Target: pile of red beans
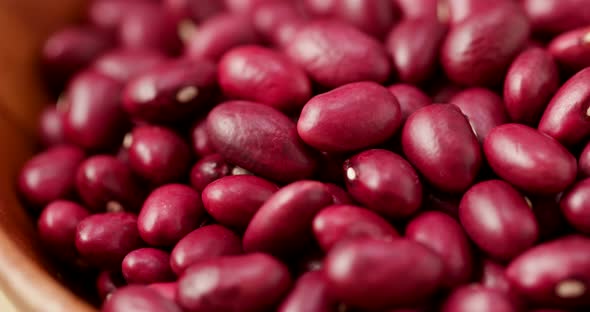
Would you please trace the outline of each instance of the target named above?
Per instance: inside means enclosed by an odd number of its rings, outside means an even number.
[[[46,149],[25,164],[18,179],[19,194],[37,216],[40,238],[55,256],[68,264],[101,271],[95,282],[106,312],[343,312],[442,312],[590,311],[590,33],[590,3],[585,0],[95,0],[89,3],[86,22],[53,33],[43,48],[43,69],[49,85],[62,95],[41,115],[39,135]]]

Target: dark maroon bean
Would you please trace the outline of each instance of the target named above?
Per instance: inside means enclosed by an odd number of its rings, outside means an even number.
[[[451,98],[464,89],[462,87],[452,82],[445,80],[435,82],[430,91],[430,95],[432,99],[431,103],[448,103]]]
[[[590,234],[590,178],[587,178],[578,182],[562,196],[560,202],[561,211],[572,226],[579,231],[586,234]]]
[[[396,73],[402,82],[415,84],[420,83],[429,78],[436,68],[438,59],[438,52],[447,30],[447,27],[436,20],[429,18],[418,18],[414,19],[406,19],[395,26],[389,34],[386,40],[386,48],[393,61],[393,66]]]
[[[447,214],[457,220],[458,220],[458,208],[462,194],[454,194],[444,193],[431,189],[426,192],[423,206],[429,210],[439,211]]]
[[[588,292],[590,277],[590,239],[580,236],[566,236],[537,246],[527,251],[511,262],[506,271],[507,276],[513,286],[523,296],[534,303],[566,308],[584,307],[590,305],[590,292]]]
[[[446,192],[461,192],[468,188],[473,182],[479,170],[482,160],[480,148],[476,136],[473,132],[466,117],[461,113],[460,109],[453,105],[434,104],[420,109],[410,116],[404,126],[402,133],[402,145],[404,153],[408,159],[426,179],[436,187]]]
[[[35,156],[24,164],[19,174],[18,181],[18,189],[26,201],[36,206],[43,206],[53,201],[61,198],[68,197],[74,193],[76,171],[81,162],[84,160],[84,152],[80,149],[73,146],[61,145],[49,149]]]
[[[199,262],[188,269],[179,280],[178,301],[187,312],[209,312],[238,310],[244,312],[255,312],[271,310],[288,291],[291,285],[291,281],[288,270],[284,265],[268,255],[255,253],[241,256],[228,256]],[[202,285],[207,287],[195,287],[195,285]]]
[[[128,166],[114,157],[109,155],[97,155],[89,158],[80,165],[76,177],[76,188],[84,203],[93,211],[137,211],[141,206],[145,194]]]
[[[209,156],[207,155],[215,154],[215,150],[209,136],[207,132],[206,117],[196,122],[193,126],[191,130],[191,141],[192,149],[195,154],[200,157]]]
[[[297,128],[299,135],[303,141],[319,150],[331,152],[343,152],[356,150],[382,143],[394,134],[401,124],[401,111],[395,96],[384,87],[372,82],[357,82],[344,85],[333,90],[313,97],[303,108],[297,124]]]
[[[208,184],[225,176],[230,175],[233,167],[225,161],[221,155],[217,154],[212,154],[204,157],[195,164],[191,170],[190,176],[191,184],[196,190],[202,192]]]
[[[214,259],[221,256],[242,254],[242,246],[240,238],[232,231],[219,225],[214,224],[204,226],[197,229],[182,238],[176,245],[172,251],[170,263],[173,271],[179,276],[188,268],[192,265],[203,260]]]
[[[323,266],[324,254],[319,247],[314,246],[304,252],[303,256],[299,256],[295,263],[294,271],[297,276],[299,276],[308,272],[314,271],[318,271],[322,270]]]
[[[108,268],[120,267],[122,259],[131,251],[141,247],[142,242],[137,229],[137,218],[134,214],[123,212],[114,212],[112,213],[102,213],[89,216],[80,222],[77,227],[76,240],[76,248],[86,261],[99,267]]]
[[[149,0],[127,0],[123,1],[119,0],[102,0],[98,1],[90,1],[87,11],[87,17],[90,22],[97,27],[112,32],[116,31],[128,12],[133,11],[144,6],[148,3],[153,2]]]
[[[444,42],[441,52],[441,62],[448,77],[456,83],[474,86],[495,85],[501,82],[505,73],[516,54],[525,46],[529,33],[529,24],[526,17],[516,5],[500,6],[494,9],[480,12],[469,17],[452,27]]]
[[[219,83],[225,94],[232,98],[248,100],[268,105],[280,110],[290,112],[299,111],[311,96],[311,84],[304,71],[290,60],[280,53],[267,48],[251,45],[234,48],[226,53],[219,62]]]
[[[517,305],[505,294],[493,289],[487,288],[477,285],[466,285],[454,290],[445,301],[440,311],[443,312],[471,312],[475,311],[482,312],[516,312],[520,311]]]
[[[165,0],[161,2],[164,9],[175,21],[179,21],[181,23],[188,21],[195,23],[201,22],[215,15],[222,13],[225,8],[224,1],[196,0]]]
[[[434,19],[438,18],[442,22],[446,22],[447,17],[446,6],[447,1],[429,0],[394,0],[397,4],[401,10],[404,18],[409,19],[416,18],[420,18],[424,17]]]
[[[155,290],[163,297],[173,301],[176,301],[176,295],[178,287],[178,286],[177,282],[165,282],[163,283],[155,283],[148,285],[148,287],[154,290]]]
[[[402,116],[402,125],[412,113],[419,109],[433,103],[429,96],[415,86],[408,84],[398,83],[388,87],[389,91],[395,96],[399,103]]]
[[[257,103],[242,101],[230,101],[217,106],[209,113],[207,123],[207,130],[216,150],[228,161],[253,173],[276,181],[285,182],[297,180],[311,176],[315,170],[316,166],[315,154],[300,141],[295,124],[289,118],[273,108]]]
[[[327,256],[324,265],[329,294],[334,298],[356,307],[370,309],[382,309],[395,306],[414,304],[426,299],[440,286],[444,273],[444,266],[442,260],[435,252],[420,244],[407,239],[397,239],[390,242],[370,239],[357,239],[340,244],[333,248]],[[392,281],[403,281],[403,283],[392,283]]]
[[[570,227],[559,207],[559,200],[563,193],[560,193],[556,195],[542,196],[526,197],[532,204],[532,209],[537,221],[540,233],[539,232],[541,242],[553,239],[558,237],[569,231]]]
[[[282,47],[290,42],[298,29],[305,23],[306,18],[302,11],[298,8],[296,4],[288,1],[271,1],[258,5],[252,14],[252,18],[253,24],[257,32],[266,40],[277,46]]]
[[[86,149],[95,150],[103,150],[115,146],[122,138],[127,127],[126,118],[120,102],[120,95],[123,85],[117,81],[95,71],[86,71],[77,75],[70,83],[67,93],[68,99],[64,114],[64,130],[68,140]]]
[[[64,116],[63,112],[58,109],[55,106],[51,106],[44,109],[39,118],[39,126],[37,132],[37,134],[43,146],[47,147],[51,147],[56,145],[68,143],[64,132]]]
[[[258,37],[254,28],[248,17],[227,13],[214,16],[200,25],[197,31],[191,36],[186,44],[185,55],[191,58],[203,59],[209,59],[215,61],[219,60],[224,53],[237,46],[248,44],[254,44],[258,42]]]
[[[522,52],[513,62],[508,71],[504,84],[504,100],[508,114],[513,122],[524,123],[533,126],[537,124],[551,97],[555,92],[559,86],[559,75],[557,67],[551,55],[541,47],[533,47]]]
[[[323,208],[333,203],[331,194],[323,184],[319,182],[303,180],[287,185],[271,196],[258,210],[248,226],[243,238],[244,250],[248,252],[259,251],[281,256],[296,253],[305,247],[312,235],[312,221],[315,215]]]
[[[283,301],[277,311],[280,312],[331,312],[335,311],[335,303],[330,298],[327,292],[327,287],[325,279],[322,272],[318,271],[312,271],[305,274],[298,278],[293,288],[287,297]]]
[[[328,251],[337,244],[352,239],[364,237],[383,240],[391,240],[400,236],[398,232],[384,219],[378,215],[367,209],[350,205],[334,205],[326,208],[319,212],[313,219],[313,229],[316,239],[324,251]]]
[[[581,176],[586,177],[590,177],[590,141],[584,148],[580,155],[578,162],[579,171]]]
[[[381,44],[376,40],[350,26],[340,22],[323,20],[309,23],[300,29],[285,48],[286,54],[294,61],[304,68],[313,80],[324,86],[334,88],[348,83],[368,80],[366,81],[384,82],[389,76],[391,69],[387,54]]]
[[[331,194],[332,195],[333,203],[336,205],[344,205],[353,204],[353,201],[349,194],[341,187],[335,184],[331,183],[324,183],[325,186]]]
[[[569,70],[578,71],[590,66],[590,61],[588,60],[590,57],[590,26],[586,26],[584,27],[572,30],[554,38],[550,43],[548,47],[548,50],[558,63],[562,65]]]
[[[509,184],[500,180],[490,180],[473,185],[464,195],[459,206],[459,216],[463,227],[469,236],[483,251],[500,260],[509,260],[531,247],[538,240],[539,230],[535,217],[527,200]]]
[[[204,207],[211,216],[222,225],[242,231],[245,230],[254,215],[269,197],[279,189],[276,185],[264,179],[251,175],[236,175],[224,177],[211,183],[204,189],[202,194]]]
[[[576,176],[576,159],[561,145],[554,139],[526,126],[517,124],[506,124],[494,128],[487,137],[484,143],[484,152],[489,164],[496,174],[517,187],[527,192],[539,194],[555,194],[561,192],[573,182]]]
[[[117,270],[115,271],[110,271],[106,270],[99,273],[96,282],[96,286],[100,299],[104,300],[108,297],[117,289],[127,284],[121,272]]]
[[[111,78],[122,82],[126,82],[136,76],[161,64],[167,60],[165,56],[158,51],[150,50],[141,50],[119,49],[105,54],[98,59],[96,61],[93,65],[93,69]]]
[[[482,143],[490,131],[497,126],[508,122],[508,118],[503,100],[500,96],[489,90],[484,88],[470,88],[458,93],[449,100],[449,103],[458,107],[468,120],[479,141]]]
[[[542,117],[538,127],[539,131],[549,135],[565,145],[574,145],[582,142],[590,136],[590,68],[586,68],[576,74],[560,87],[549,103]]]
[[[470,243],[460,224],[451,217],[441,212],[431,211],[422,214],[413,219],[406,227],[406,237],[423,244],[438,253],[441,257],[445,268],[445,272],[442,285],[452,288],[470,281],[473,271],[473,258]]]
[[[170,256],[167,252],[153,248],[141,248],[133,251],[126,255],[122,262],[122,272],[126,280],[130,284],[145,284],[169,281],[174,278],[174,274],[171,269],[170,264]]]
[[[154,126],[138,126],[132,131],[130,137],[131,142],[128,147],[129,151],[129,163],[134,172],[153,183],[157,185],[177,181],[185,175],[189,168],[191,157],[189,146],[177,134],[166,128]]]
[[[76,255],[75,241],[76,233],[76,228],[79,222],[88,216],[89,212],[83,207],[74,202],[63,200],[57,200],[52,202],[44,208],[37,222],[37,226],[40,238],[47,246],[49,251],[53,253],[57,256],[63,259],[73,259]]]
[[[556,34],[590,24],[590,11],[583,9],[587,4],[585,0],[546,0],[542,1],[532,0],[522,0],[522,5],[530,20],[533,28],[537,32],[552,34]]]
[[[416,172],[404,158],[390,151],[379,149],[375,149],[362,152],[354,156],[345,162],[344,166],[346,185],[348,191],[354,199],[368,208],[388,218],[396,218],[410,216],[419,209],[422,201],[422,186]]]
[[[120,289],[114,292],[112,296],[107,300],[105,302],[102,308],[102,312],[181,312],[182,310],[172,301],[160,295],[157,291],[146,286],[132,285]]]

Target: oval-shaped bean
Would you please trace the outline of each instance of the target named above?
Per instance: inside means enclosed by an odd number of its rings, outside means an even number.
[[[559,76],[558,69],[551,55],[544,49],[540,47],[532,47],[522,52],[513,62],[506,75],[503,94],[507,112],[513,122],[524,123],[533,126],[537,124],[540,119],[543,112],[549,101],[559,86]]]
[[[47,245],[47,249],[56,256],[66,260],[73,259],[76,255],[75,241],[77,225],[90,214],[85,208],[74,202],[65,200],[56,200],[47,205],[41,213],[37,222],[37,227],[41,241]]]
[[[480,143],[482,143],[491,130],[497,126],[508,122],[508,118],[503,100],[500,96],[489,90],[484,88],[469,88],[458,93],[449,100],[449,103],[458,107],[467,118]]]
[[[566,189],[574,180],[576,176],[576,159],[558,142],[534,129],[521,124],[506,124],[494,128],[487,137],[484,143],[484,153],[489,164],[496,174],[517,187],[527,192],[539,194],[556,194]]]
[[[473,185],[464,195],[459,206],[459,217],[464,229],[472,240],[484,251],[499,260],[510,260],[532,246],[537,241],[539,234],[539,228],[532,210],[525,198],[509,184],[500,180],[490,180]]]
[[[432,104],[431,98],[418,88],[410,84],[398,83],[388,87],[388,90],[395,96],[399,103],[402,117],[402,125],[412,113],[419,109],[428,105]]]
[[[163,297],[173,301],[176,301],[176,295],[178,287],[178,286],[177,282],[164,282],[162,283],[157,283],[149,284],[148,287],[154,290],[155,290]]]
[[[320,211],[313,219],[313,230],[315,237],[319,244],[325,252],[330,251],[335,245],[351,239],[365,237],[384,240],[391,240],[400,236],[398,232],[383,218],[367,209],[350,205],[332,205]]]
[[[584,307],[590,305],[590,293],[588,289],[590,285],[590,239],[575,235],[560,238],[537,246],[527,251],[511,262],[506,271],[507,277],[518,292],[531,302],[566,308]]]
[[[522,0],[522,5],[528,17],[535,32],[550,34],[556,34],[590,24],[590,11],[583,9],[587,4],[585,0],[546,0],[542,1],[532,0]]]
[[[252,13],[252,21],[257,32],[267,41],[278,47],[282,47],[289,43],[297,31],[306,21],[306,16],[297,4],[289,1],[271,1],[258,5]]]
[[[311,311],[316,312],[334,312],[336,305],[329,296],[325,279],[321,271],[312,271],[304,274],[299,277],[289,295],[284,300],[276,312],[307,312]]]
[[[395,96],[384,87],[372,82],[357,82],[345,85],[314,97],[304,106],[297,124],[297,128],[299,135],[303,141],[319,150],[330,152],[343,152],[356,150],[378,144],[383,142],[393,135],[401,124],[401,111]]]
[[[590,178],[585,179],[580,181],[573,185],[573,187],[563,194],[560,201],[561,210],[567,220],[574,228],[583,233],[590,234]]]
[[[543,114],[538,127],[539,131],[549,135],[568,147],[582,142],[590,136],[590,67],[580,71],[564,83],[552,98]]]
[[[199,157],[203,157],[208,155],[215,154],[215,149],[207,131],[206,118],[196,121],[191,130],[191,144],[193,152]]]
[[[104,301],[108,297],[117,289],[122,287],[126,285],[126,281],[119,270],[112,271],[105,270],[100,272],[96,280],[96,288],[99,295],[100,299]]]
[[[194,119],[194,114],[203,111],[211,105],[217,90],[217,69],[215,64],[206,60],[180,59],[164,63],[139,75],[127,84],[123,93],[123,107],[133,118],[152,123],[176,123],[190,117]]]
[[[216,180],[229,175],[234,167],[226,162],[220,154],[212,154],[204,157],[195,164],[191,170],[190,177],[192,187],[201,192],[204,190],[207,185]]]
[[[590,66],[590,26],[587,26],[575,29],[553,38],[548,47],[548,50],[558,63],[562,65],[566,68],[573,71],[578,71]]]
[[[62,111],[58,110],[56,106],[51,106],[44,109],[40,115],[39,120],[39,125],[37,131],[37,135],[42,145],[46,148],[62,144],[66,144],[67,142],[64,131],[64,115]]]
[[[580,175],[584,177],[590,177],[590,141],[584,148],[581,153],[579,157],[578,163],[579,171]]]
[[[251,175],[237,175],[224,177],[209,184],[203,191],[202,196],[205,209],[216,221],[225,226],[237,229],[241,231],[245,230],[254,215],[266,200],[279,189],[276,185],[264,179]]]
[[[316,162],[314,153],[300,141],[295,124],[286,116],[273,108],[257,103],[241,101],[230,101],[217,106],[209,113],[207,121],[207,130],[216,149],[222,156],[230,162],[263,177],[282,182],[287,182],[297,180],[311,176],[315,170]]]
[[[121,262],[128,253],[140,247],[143,243],[139,235],[137,228],[137,218],[134,214],[123,212],[113,212],[111,213],[103,213],[91,215],[84,219],[78,224],[75,243],[78,251],[85,260],[98,267],[109,268],[120,268]]]
[[[391,69],[387,54],[381,44],[376,40],[350,26],[341,22],[324,20],[309,23],[300,28],[291,41],[285,48],[285,52],[291,59],[304,68],[313,80],[326,87],[333,88],[352,82],[367,81],[384,82],[389,76]]]
[[[189,268],[179,280],[178,303],[188,312],[200,312],[231,311],[239,307],[239,311],[248,312],[257,312],[272,309],[288,291],[291,285],[291,280],[287,267],[275,259],[265,254],[255,253],[241,256],[228,256],[215,259],[202,261]],[[207,287],[200,287],[196,290],[194,285],[207,285]]]
[[[454,290],[445,301],[440,311],[443,312],[471,312],[475,311],[482,312],[516,312],[521,311],[517,305],[505,294],[493,289],[483,287],[479,285],[466,285]]]
[[[410,116],[403,127],[402,136],[402,148],[407,158],[426,179],[436,187],[447,192],[461,192],[468,188],[473,182],[481,166],[482,158],[479,144],[476,136],[473,132],[467,119],[462,113],[459,108],[453,105],[434,104],[420,109]]]
[[[388,218],[395,218],[406,217],[413,214],[419,209],[422,202],[422,185],[416,172],[410,164],[402,157],[392,152],[381,149],[374,149],[365,151],[353,156],[345,162],[344,166],[346,186],[348,191],[354,199],[368,208]]]
[[[64,145],[51,148],[33,157],[24,164],[18,176],[18,188],[20,193],[28,203],[37,206],[43,206],[55,200],[71,196],[74,192],[76,172],[77,168],[84,159],[84,152],[80,149],[73,146]]]
[[[449,22],[451,25],[456,24],[460,22],[473,15],[495,9],[502,5],[513,5],[511,0],[486,1],[474,0],[445,0],[447,7],[449,18]]]
[[[474,86],[492,86],[501,82],[512,60],[525,45],[529,35],[529,24],[526,17],[517,6],[500,6],[493,9],[480,12],[469,17],[452,27],[442,46],[441,55],[441,63],[448,77],[456,83]]]
[[[198,31],[194,32],[186,43],[185,52],[186,57],[200,59],[209,59],[213,61],[218,61],[224,53],[237,46],[248,44],[256,44],[259,40],[257,34],[251,22],[248,17],[229,13],[223,13],[215,16],[211,18],[199,25]]]
[[[435,19],[427,18],[418,18],[416,19],[406,19],[402,21],[393,28],[386,39],[386,49],[393,61],[393,66],[396,73],[402,82],[417,84],[422,82],[429,78],[436,68],[438,59],[438,52],[448,28]]]
[[[445,272],[443,280],[443,285],[450,288],[463,284],[471,280],[473,270],[473,258],[470,243],[460,224],[451,217],[441,212],[433,211],[429,211],[421,214],[408,223],[405,236],[409,239],[419,242],[437,252],[441,257],[445,268]]]
[[[385,241],[370,239],[357,239],[340,244],[333,248],[326,257],[324,264],[324,272],[328,285],[328,292],[334,298],[346,304],[365,309],[384,309],[388,307],[408,305],[418,303],[426,299],[438,289],[444,274],[444,265],[441,258],[433,251],[418,243],[407,239],[398,239],[391,241]],[[392,283],[392,281],[403,281],[403,283]]]
[[[131,285],[122,288],[114,292],[112,296],[106,300],[102,308],[102,312],[180,312],[182,311],[175,302],[160,295],[157,291],[146,286],[135,285]]]
[[[170,254],[161,250],[153,248],[141,248],[133,251],[126,255],[122,262],[122,272],[128,284],[145,284],[169,281],[174,279],[174,274],[171,269],[170,264]]]
[[[163,53],[153,50],[119,49],[117,49],[103,55],[95,61],[92,67],[95,70],[117,81],[126,82],[138,75],[159,65],[167,60]]]
[[[243,238],[244,250],[248,252],[259,251],[281,256],[295,253],[305,247],[312,235],[312,222],[315,215],[323,208],[333,203],[332,196],[325,186],[319,182],[302,180],[285,186],[271,196],[255,214],[247,228]]]

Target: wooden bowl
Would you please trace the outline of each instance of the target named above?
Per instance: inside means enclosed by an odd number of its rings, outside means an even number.
[[[48,312],[81,311],[97,311],[60,282],[60,271],[52,265],[48,255],[44,253],[38,240],[35,228],[35,222],[19,202],[15,188],[15,178],[23,162],[30,158],[36,147],[35,133],[39,111],[50,101],[41,82],[38,64],[40,48],[45,37],[52,31],[68,23],[75,21],[77,16],[81,16],[84,1],[72,0],[22,0],[16,1],[9,0],[0,2],[0,141],[3,147],[0,157],[0,292],[6,300],[0,300],[0,311],[39,311]]]

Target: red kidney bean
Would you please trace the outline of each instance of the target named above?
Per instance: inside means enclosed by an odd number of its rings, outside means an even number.
[[[369,210],[360,207],[349,205],[332,205],[320,211],[313,219],[313,229],[316,239],[324,251],[328,251],[337,244],[341,243],[348,240],[363,237],[385,240],[391,240],[400,236],[398,232],[383,218]]]
[[[353,156],[345,162],[344,166],[346,186],[348,191],[354,199],[370,209],[388,218],[395,218],[406,217],[413,214],[419,209],[422,202],[422,186],[418,175],[411,165],[400,156],[390,151],[379,149],[365,151]]]
[[[513,5],[512,1],[508,0],[490,1],[468,0],[445,0],[448,6],[449,22],[452,24],[456,24],[460,22],[473,15],[495,9],[503,5]]]
[[[99,73],[92,71],[86,71],[79,74],[71,81],[67,91],[68,99],[64,114],[64,130],[68,140],[86,149],[95,150],[103,150],[114,146],[120,142],[127,127],[126,117],[122,109],[119,97],[123,86],[119,82]]]
[[[450,288],[463,284],[471,280],[473,269],[473,258],[470,243],[460,224],[451,217],[441,212],[432,211],[421,214],[408,223],[405,236],[410,239],[419,242],[437,252],[441,257],[445,268],[445,272],[443,280],[443,285]]]
[[[164,63],[139,75],[128,83],[123,93],[123,107],[133,118],[152,123],[178,123],[209,107],[217,92],[217,69],[215,64],[206,60],[197,60],[182,59]]]
[[[303,108],[297,124],[297,128],[299,135],[303,141],[319,150],[331,152],[343,152],[356,150],[378,144],[383,142],[393,135],[401,124],[401,113],[399,105],[395,97],[384,87],[372,82],[357,82],[345,85],[328,92],[313,97]]]
[[[566,308],[572,308],[590,305],[590,294],[588,290],[590,278],[590,239],[580,236],[566,236],[537,246],[527,251],[511,262],[506,272],[508,278],[515,289],[528,300],[534,303]]]
[[[237,175],[224,177],[211,183],[204,189],[202,194],[204,206],[206,210],[216,221],[225,226],[236,229],[241,231],[245,230],[254,215],[270,196],[279,189],[276,185],[264,179],[251,175]]]
[[[540,47],[534,47],[525,50],[514,60],[508,71],[504,84],[504,100],[508,114],[513,122],[524,123],[533,126],[537,124],[551,97],[555,92],[559,86],[559,75],[557,67],[552,57],[547,51]]]
[[[458,93],[449,100],[449,103],[458,107],[467,118],[480,143],[482,143],[491,130],[497,126],[508,122],[508,118],[503,100],[500,96],[489,90],[484,88],[469,88]]]
[[[200,157],[209,156],[207,155],[215,154],[215,150],[209,136],[207,132],[206,118],[199,120],[192,126],[191,131],[191,141],[192,149],[195,154]]]
[[[217,106],[209,113],[207,123],[207,130],[215,148],[228,161],[253,173],[276,181],[287,182],[301,179],[312,175],[316,167],[315,154],[300,141],[295,124],[289,118],[273,108],[257,103],[242,101],[230,101]]]
[[[138,218],[138,229],[142,239],[151,245],[158,246],[169,246],[173,245],[186,235],[199,226],[205,217],[205,213],[201,199],[198,193],[188,186],[180,184],[168,184],[155,189],[147,198],[144,203]]]
[[[190,149],[180,136],[167,128],[155,126],[140,126],[133,129],[130,136],[131,142],[128,147],[129,151],[129,163],[134,172],[153,183],[159,185],[170,182],[177,181],[185,175],[189,167],[191,158]]]
[[[402,125],[412,113],[421,108],[432,104],[431,98],[418,88],[410,84],[398,83],[388,87],[389,91],[395,96],[399,103],[402,116]]]
[[[176,294],[178,289],[178,285],[177,282],[166,282],[162,283],[154,283],[147,286],[152,289],[157,291],[161,296],[170,300],[175,301],[176,299]]]
[[[170,267],[170,256],[167,252],[153,248],[141,248],[133,251],[126,255],[122,262],[122,272],[126,280],[130,284],[145,284],[169,281],[175,277]]]
[[[126,282],[120,271],[110,271],[106,270],[100,272],[96,280],[96,286],[100,299],[104,300],[108,297],[117,289],[126,285]]]
[[[134,11],[153,1],[146,0],[127,0],[123,1],[119,0],[102,0],[98,1],[91,1],[88,6],[87,11],[87,17],[90,23],[99,28],[111,32],[115,32],[126,16],[128,12]]]
[[[163,8],[167,13],[170,16],[176,21],[182,23],[188,20],[196,23],[201,22],[218,14],[222,13],[225,8],[224,1],[196,0],[164,0],[162,3]]]
[[[479,170],[482,160],[480,148],[476,137],[471,128],[467,119],[455,105],[434,104],[420,109],[410,116],[404,126],[402,133],[402,145],[404,153],[408,159],[426,179],[436,187],[447,192],[461,192],[468,188],[473,182]]]
[[[272,309],[288,291],[291,285],[291,280],[288,270],[284,265],[268,255],[256,253],[242,256],[228,256],[199,262],[188,269],[179,280],[178,302],[188,312],[206,312],[239,310],[245,312],[258,312]]]
[[[75,241],[77,224],[88,216],[89,212],[83,207],[74,202],[63,200],[57,200],[52,202],[44,208],[37,222],[37,226],[40,238],[43,243],[47,244],[47,249],[59,257],[67,260],[75,258],[76,254]]]
[[[214,259],[221,256],[242,254],[242,246],[240,238],[232,231],[220,225],[213,224],[204,226],[197,229],[182,238],[176,245],[172,251],[170,263],[173,271],[179,276],[188,268],[192,265],[203,260]]]
[[[131,251],[141,247],[142,242],[137,229],[137,218],[134,214],[123,212],[113,212],[111,213],[103,213],[91,215],[84,219],[78,224],[75,243],[78,251],[85,260],[98,267],[109,268],[120,267],[122,259]]]
[[[442,280],[444,272],[444,266],[442,260],[435,252],[420,244],[406,239],[397,239],[390,242],[370,239],[357,239],[340,244],[333,248],[327,256],[324,263],[325,274],[328,285],[328,292],[334,298],[356,307],[370,309],[383,309],[388,307],[412,304],[417,303],[428,298],[439,286]],[[396,280],[404,283],[391,283]]]
[[[472,240],[484,251],[499,260],[510,260],[532,246],[537,241],[539,234],[539,228],[532,210],[525,198],[509,184],[500,180],[490,180],[473,185],[464,195],[459,206],[459,217],[464,229]]]
[[[441,62],[448,77],[456,83],[474,86],[495,85],[501,82],[512,60],[525,45],[529,35],[529,24],[525,16],[517,6],[500,6],[491,10],[487,10],[474,14],[452,27],[442,46],[441,55]]]
[[[487,259],[483,259],[481,276],[478,282],[484,287],[496,290],[503,293],[507,295],[516,294],[505,273],[505,268],[501,265]]]
[[[271,106],[279,110],[290,112],[299,111],[311,96],[311,84],[304,71],[285,56],[270,49],[258,46],[249,45],[235,48],[226,53],[219,62],[219,83],[225,95],[233,98],[253,101]]]
[[[208,184],[225,176],[231,175],[232,168],[234,167],[226,162],[220,154],[212,154],[204,157],[195,164],[191,170],[190,176],[191,184],[196,190],[202,192]]]
[[[50,106],[45,108],[42,112],[39,118],[39,126],[37,130],[37,135],[41,142],[44,147],[50,147],[58,145],[67,143],[64,131],[64,116],[63,112],[59,110],[54,106]]]
[[[549,103],[542,117],[538,127],[539,131],[551,136],[565,145],[574,145],[582,142],[590,136],[590,68],[586,68],[576,74],[560,87]]]
[[[305,247],[312,235],[312,221],[315,215],[323,208],[333,203],[331,194],[323,184],[319,182],[303,180],[287,185],[271,196],[258,210],[249,224],[243,238],[244,250],[248,252],[257,251],[265,252],[275,255],[289,255],[301,250]]]
[[[114,292],[112,296],[107,300],[105,302],[102,308],[102,312],[180,312],[182,311],[174,301],[172,301],[160,295],[157,291],[146,286],[132,285],[120,289]]]
[[[577,230],[583,233],[590,234],[590,178],[587,178],[578,182],[562,196],[560,202],[561,211],[569,223]]]
[[[257,32],[266,40],[276,46],[282,47],[290,42],[298,29],[304,24],[306,17],[300,8],[294,3],[287,1],[271,1],[258,5],[252,13],[252,22]]]
[[[393,61],[393,66],[396,73],[402,82],[417,84],[423,82],[429,78],[436,68],[438,61],[438,52],[441,44],[447,31],[447,27],[433,18],[426,18],[407,19],[403,20],[392,29],[386,40],[386,49]]]
[[[295,35],[285,49],[285,53],[294,61],[304,68],[313,80],[326,87],[334,88],[348,83],[366,80],[382,83],[389,77],[391,69],[387,54],[381,44],[376,40],[350,26],[341,22],[324,20],[309,23],[303,26]]]
[[[537,32],[552,34],[556,34],[576,28],[588,25],[590,22],[590,11],[583,9],[587,4],[585,0],[547,0],[543,1],[529,0],[522,0],[522,6],[527,14],[533,28]]]
[[[578,71],[590,66],[590,26],[587,26],[575,29],[555,37],[549,44],[548,49],[551,54],[556,60],[560,64],[570,70]]]
[[[575,158],[557,141],[527,126],[516,124],[506,124],[494,128],[487,137],[484,143],[484,152],[489,164],[496,174],[517,187],[527,192],[538,194],[555,194],[561,192],[573,182],[577,171]]]
[[[197,31],[191,36],[186,44],[185,51],[185,55],[191,58],[203,59],[203,58],[215,61],[219,60],[224,53],[237,46],[248,44],[256,44],[259,40],[257,34],[251,22],[248,17],[226,13],[214,16],[200,25]]]
[[[420,18],[424,17],[434,19],[438,19],[442,22],[446,22],[447,16],[448,14],[446,1],[432,0],[394,0],[400,8],[405,19]]]
[[[122,82],[126,82],[138,75],[155,67],[163,63],[167,60],[163,53],[153,50],[118,49],[105,54],[96,60],[91,68],[111,78]]]
[[[590,177],[590,141],[584,148],[581,153],[578,162],[579,171],[581,176],[586,177]]]
[[[89,158],[82,163],[79,167],[76,176],[76,188],[83,202],[93,211],[136,211],[140,208],[144,198],[145,193],[127,165],[111,155],[97,155]]]
[[[505,294],[493,289],[487,288],[477,285],[466,285],[454,290],[445,301],[440,311],[443,312],[470,312],[474,311],[483,312],[516,312],[520,311],[517,305]]]
[[[312,271],[304,274],[298,278],[293,288],[287,297],[284,300],[276,312],[307,312],[311,311],[316,312],[331,312],[336,311],[336,304],[330,298],[327,292],[326,282],[322,272],[318,271]]]
[[[349,194],[341,187],[335,184],[331,183],[325,183],[324,185],[331,194],[332,195],[333,203],[336,205],[344,205],[353,204],[353,201]]]
[[[49,149],[33,157],[24,164],[19,174],[17,183],[19,191],[27,202],[36,206],[43,206],[57,199],[68,197],[74,193],[75,177],[77,168],[84,159],[84,152],[77,147],[65,145],[60,145]]]

